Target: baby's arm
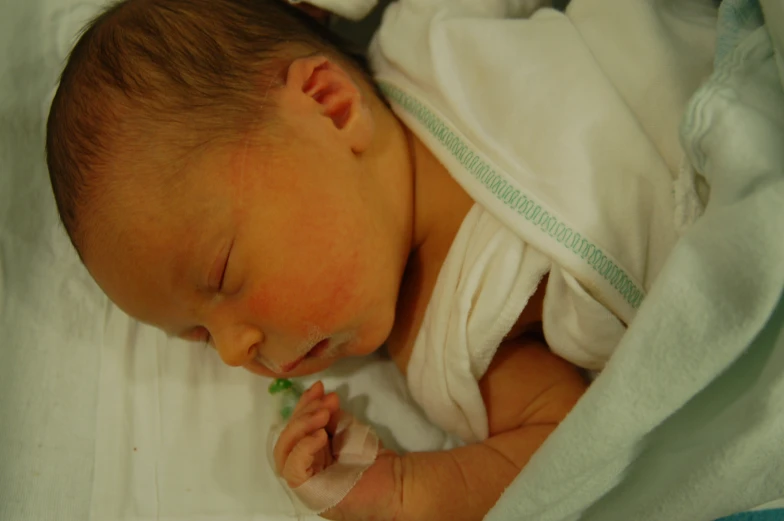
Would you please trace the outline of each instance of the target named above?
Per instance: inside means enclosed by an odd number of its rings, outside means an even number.
[[[528,338],[504,342],[498,350],[489,369],[479,384],[488,414],[490,436],[483,442],[447,451],[428,453],[412,453],[403,456],[403,520],[481,520],[544,441],[565,417],[586,389],[586,383],[576,367],[551,353],[543,343]]]
[[[435,521],[440,520],[479,520],[484,516],[546,438],[566,415],[585,389],[585,383],[575,368],[553,354],[540,342],[529,340],[514,340],[502,345],[480,385],[488,413],[490,437],[483,442],[447,451],[406,454],[402,457],[390,452],[382,452],[376,462],[338,506],[326,512],[325,517],[344,520],[382,519]],[[289,441],[275,458],[280,470],[286,467],[286,447],[297,447]],[[323,450],[328,450],[325,437]],[[296,451],[289,449],[293,457]],[[309,462],[307,458],[298,464]]]

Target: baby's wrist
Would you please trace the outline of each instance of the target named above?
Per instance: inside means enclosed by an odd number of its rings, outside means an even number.
[[[375,521],[401,521],[403,517],[403,461],[401,457],[392,451],[384,449],[380,451],[375,462],[364,473],[361,478],[347,496],[333,508],[321,514],[325,518],[337,521],[363,521],[371,519]]]
[[[402,512],[403,514],[404,468],[403,458],[392,450],[384,449],[379,453],[378,458],[384,465],[388,466],[388,471],[391,477],[391,485],[388,503],[388,510],[391,515],[388,519],[392,521],[400,521],[403,519]]]

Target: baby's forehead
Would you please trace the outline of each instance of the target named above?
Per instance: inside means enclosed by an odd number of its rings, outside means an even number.
[[[114,237],[126,245],[131,242],[143,246],[165,233],[182,233],[187,229],[188,223],[197,212],[193,211],[199,200],[192,190],[179,190],[180,182],[154,175],[149,175],[137,169],[130,175],[120,175],[107,179],[104,186],[86,203],[85,221],[83,224],[88,235],[94,235],[101,238]],[[115,241],[102,241],[109,248]]]
[[[173,235],[171,240],[180,241],[221,226],[225,227],[229,219],[242,219],[242,214],[235,211],[243,201],[247,202],[258,168],[269,169],[271,164],[268,155],[273,154],[253,141],[228,140],[189,150],[159,142],[154,149],[146,149],[127,162],[118,161],[114,171],[116,178],[109,182],[114,185],[108,189],[109,196],[104,204],[105,218],[132,232],[142,226],[152,226],[156,229]],[[254,191],[254,202],[264,195]]]
[[[200,190],[194,190],[210,183],[215,176],[210,174],[225,168],[227,164],[226,153],[214,146],[195,146],[188,142],[183,143],[169,138],[170,130],[158,131],[153,128],[139,130],[145,132],[147,136],[134,142],[127,141],[110,149],[110,158],[105,179],[107,191],[114,193],[115,197],[138,196],[167,205],[197,195]],[[208,135],[201,140],[211,139]],[[144,201],[133,201],[138,204]]]

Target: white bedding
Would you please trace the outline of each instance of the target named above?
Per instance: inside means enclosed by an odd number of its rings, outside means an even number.
[[[79,262],[58,222],[44,160],[45,119],[59,70],[78,30],[102,3],[76,0],[1,0],[0,11],[0,345],[3,358],[0,373],[0,519],[18,521],[148,519],[263,521],[278,519],[288,511],[288,502],[270,473],[266,459],[266,434],[272,418],[266,379],[222,366],[214,354],[203,348],[174,340],[129,319],[106,300]],[[352,411],[380,425],[379,435],[391,448],[422,449],[442,447],[447,438],[427,423],[407,397],[404,382],[387,360],[341,364],[326,380],[328,386],[338,388]]]
[[[221,521],[274,521],[294,514],[290,503],[267,463],[268,433],[276,418],[276,407],[266,388],[271,380],[220,364],[212,350],[164,337],[162,333],[139,324],[112,307],[107,316],[102,356],[96,444],[95,481],[91,513],[92,520]],[[376,357],[345,361],[320,376],[327,387],[340,393],[344,407],[360,418],[371,421],[387,448],[410,450],[444,449],[451,441],[425,419],[417,407],[413,407],[403,378],[390,361]],[[311,377],[302,380],[305,385],[316,379]]]
[[[101,337],[105,300],[84,271],[59,228],[43,158],[44,121],[62,53],[86,8],[78,2],[65,0],[38,0],[26,2],[6,0],[0,3],[0,354],[0,520],[87,520],[92,482],[99,344]]]

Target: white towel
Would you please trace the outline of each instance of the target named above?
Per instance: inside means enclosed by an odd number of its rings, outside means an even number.
[[[408,382],[413,396],[435,423],[447,431],[455,433],[465,442],[480,441],[488,437],[487,414],[477,382],[486,371],[500,343],[513,325],[543,276],[550,267],[549,259],[529,246],[478,205],[469,212],[454,240],[440,272],[413,348],[407,371]]]
[[[446,431],[455,433],[465,442],[483,441],[488,435],[487,414],[478,383],[486,371],[499,346],[519,317],[545,274],[549,273],[544,300],[542,321],[545,337],[553,352],[573,363],[587,369],[597,370],[603,368],[625,331],[625,327],[614,314],[588,294],[572,276],[522,239],[479,205],[475,205],[465,217],[442,266],[412,351],[407,371],[407,378],[412,395],[433,422]]]

